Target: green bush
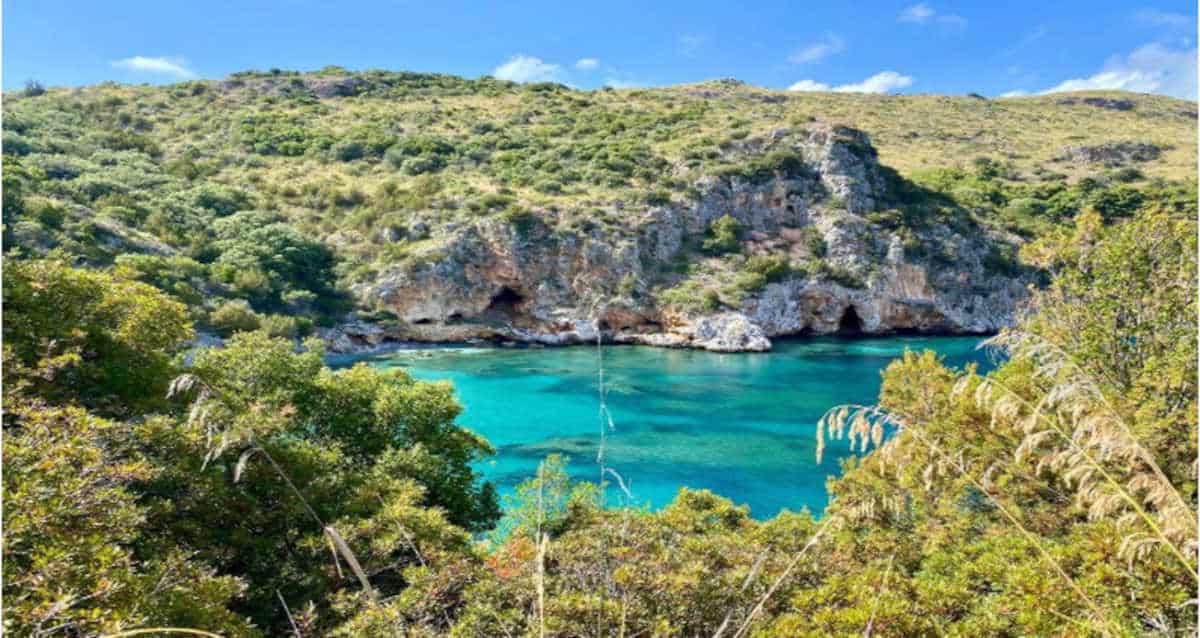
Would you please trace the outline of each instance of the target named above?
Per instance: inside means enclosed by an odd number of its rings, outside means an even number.
[[[541,220],[537,215],[527,208],[519,206],[509,206],[500,216],[505,222],[514,227],[519,236],[524,236],[529,234],[537,227],[541,224]]]
[[[802,241],[809,254],[818,259],[826,257],[827,252],[827,245],[825,240],[819,229],[814,226],[807,226],[802,229]]]
[[[670,307],[689,312],[714,312],[722,306],[719,292],[712,288],[707,287],[697,280],[687,280],[672,288],[660,291],[656,295],[660,303]]]
[[[1144,195],[1136,188],[1126,185],[1118,185],[1114,187],[1094,190],[1087,198],[1087,203],[1101,213],[1106,221],[1131,217],[1145,201]]]
[[[331,147],[330,151],[333,157],[339,161],[351,161],[363,158],[367,153],[365,145],[361,141],[351,139],[338,142]]]
[[[259,328],[272,337],[295,339],[305,337],[312,333],[313,327],[312,321],[305,317],[281,315],[268,315],[260,317]]]
[[[672,201],[671,192],[664,189],[658,189],[646,193],[643,198],[644,203],[650,206],[665,206],[670,205]]]
[[[246,332],[256,330],[260,327],[262,318],[255,312],[245,300],[238,299],[225,301],[209,314],[209,323],[221,336],[226,337],[238,332]]]
[[[781,281],[791,273],[790,261],[786,255],[756,255],[748,258],[743,267],[742,275],[752,275],[753,279],[746,279],[747,282],[753,281],[757,284],[752,287],[742,287],[748,291],[757,291],[769,283]]]
[[[721,254],[739,251],[741,249],[740,238],[742,230],[741,223],[735,218],[726,214],[711,223],[707,235],[702,244],[703,251],[713,254]]]

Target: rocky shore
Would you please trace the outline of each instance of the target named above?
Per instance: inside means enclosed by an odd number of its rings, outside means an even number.
[[[775,337],[810,334],[876,335],[903,332],[930,334],[988,333],[1012,324],[1031,280],[1020,272],[997,270],[988,262],[999,246],[1013,246],[1018,239],[977,227],[965,229],[937,220],[909,229],[878,221],[897,206],[897,177],[879,165],[869,139],[861,131],[829,125],[811,125],[800,130],[778,129],[767,139],[749,139],[733,151],[748,161],[782,151],[804,160],[765,177],[705,176],[691,185],[694,199],[635,210],[615,203],[606,213],[626,221],[619,227],[564,227],[556,210],[535,210],[517,224],[495,217],[430,229],[426,252],[383,271],[372,283],[355,289],[361,307],[383,310],[389,319],[373,323],[354,317],[322,333],[333,352],[352,352],[393,340],[442,342],[487,339],[558,345],[594,342],[599,328],[608,342],[727,351],[766,351]],[[793,262],[819,263],[819,272],[796,272],[710,310],[691,310],[663,302],[662,292],[686,278],[676,265],[705,258],[694,247],[717,219],[731,216],[742,230],[739,251],[748,255],[781,255]]]

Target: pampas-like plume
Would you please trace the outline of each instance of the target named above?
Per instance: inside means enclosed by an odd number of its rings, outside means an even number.
[[[1103,634],[1112,635],[1109,620],[1097,603],[1087,595],[1054,558],[1040,538],[1028,530],[1008,507],[991,492],[982,480],[975,477],[968,466],[963,452],[953,455],[947,452],[924,432],[917,421],[884,409],[879,406],[852,405],[837,406],[829,411],[818,421],[818,441],[822,439],[826,430],[835,438],[848,438],[852,449],[856,440],[862,442],[860,448],[865,451],[867,438],[876,422],[891,426],[898,432],[909,433],[920,445],[934,454],[941,463],[927,466],[936,468],[943,464],[973,485],[1001,514],[1012,525],[1023,535],[1038,552],[1041,557],[1088,607]],[[898,437],[893,437],[878,448],[878,452],[886,459],[898,450]],[[932,484],[931,474],[925,478],[927,484]]]
[[[1005,350],[1011,357],[1030,360],[1041,397],[1034,403],[991,376],[982,378],[974,394],[978,406],[990,410],[993,422],[1015,423],[1025,435],[1014,456],[1021,463],[1036,458],[1036,473],[1054,472],[1074,491],[1077,502],[1087,510],[1090,520],[1112,519],[1128,531],[1131,522],[1140,521],[1150,533],[1147,539],[1138,528],[1127,532],[1121,555],[1131,561],[1146,558],[1152,546],[1159,545],[1171,552],[1194,580],[1200,582],[1196,566],[1197,513],[1168,478],[1093,377],[1060,348],[1035,334],[1008,330],[985,342],[985,347]]]
[[[549,543],[549,536],[544,534],[539,539],[536,559],[535,586],[537,590],[538,598],[538,608],[539,638],[545,638],[545,558]]]

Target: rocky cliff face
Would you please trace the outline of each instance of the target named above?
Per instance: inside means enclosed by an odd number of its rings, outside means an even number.
[[[879,166],[866,134],[846,128],[817,124],[801,130],[778,129],[769,138],[748,140],[729,152],[748,163],[780,153],[802,159],[745,175],[708,176],[693,182],[689,201],[635,210],[614,203],[606,213],[623,221],[618,227],[568,225],[555,211],[537,210],[516,222],[496,217],[432,229],[427,253],[396,265],[356,292],[365,306],[386,309],[397,319],[385,326],[352,321],[330,333],[332,348],[344,350],[389,339],[455,341],[479,338],[555,344],[595,341],[598,328],[606,341],[729,351],[768,351],[773,337],[798,334],[984,333],[1010,324],[1028,283],[1011,271],[995,272],[987,260],[999,244],[1013,241],[975,228],[957,230],[940,221],[905,229],[872,221],[872,215],[893,207],[897,179]],[[683,310],[663,302],[660,293],[685,277],[679,266],[706,259],[696,248],[713,222],[726,215],[740,223],[742,253],[781,255],[794,262],[820,263],[819,272],[799,271],[711,310]],[[824,249],[814,254],[813,236]],[[935,249],[908,250],[905,244]]]

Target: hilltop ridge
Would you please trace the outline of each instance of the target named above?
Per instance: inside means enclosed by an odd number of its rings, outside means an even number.
[[[4,97],[5,184],[31,196],[20,209],[5,206],[9,254],[33,256],[58,251],[95,266],[116,265],[189,301],[200,324],[221,333],[271,322],[277,332],[298,335],[321,323],[335,348],[356,347],[386,338],[500,338],[558,343],[590,338],[583,325],[603,321],[615,340],[724,349],[764,349],[773,335],[851,331],[986,332],[1008,324],[1034,273],[1019,262],[1019,245],[1060,225],[1086,206],[1118,219],[1150,199],[1176,208],[1195,204],[1196,104],[1166,97],[1106,92],[1007,98],[785,92],[724,80],[651,89],[593,90],[431,74],[327,68],[314,73],[250,72],[159,87],[109,84]]]

